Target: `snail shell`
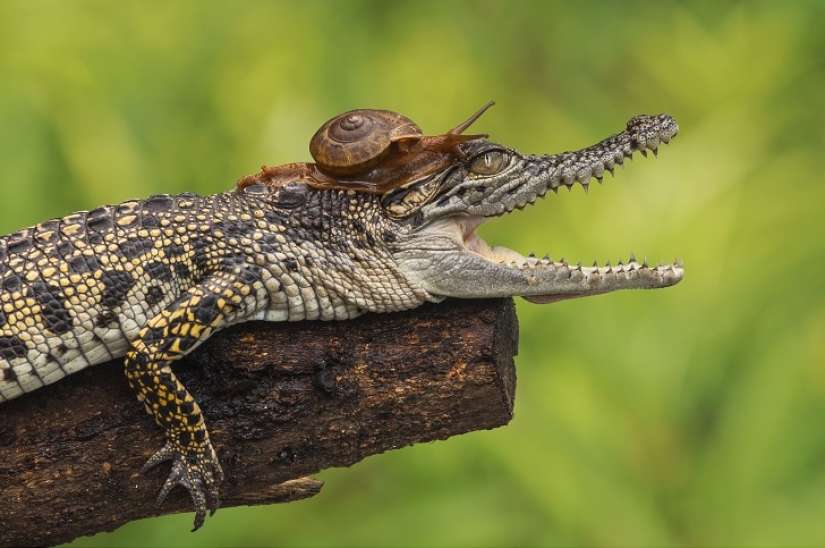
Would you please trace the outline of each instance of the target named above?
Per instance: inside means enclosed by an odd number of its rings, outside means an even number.
[[[366,173],[377,164],[389,153],[392,143],[407,140],[418,140],[423,136],[423,132],[416,123],[404,116],[394,112],[385,110],[360,109],[346,112],[328,121],[315,134],[310,143],[310,151],[320,170],[328,174],[338,176],[349,176]]]

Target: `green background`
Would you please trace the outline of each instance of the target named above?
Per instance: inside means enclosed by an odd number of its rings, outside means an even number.
[[[487,242],[587,263],[645,255],[653,262],[683,258],[687,274],[680,286],[663,291],[626,293],[541,306],[518,302],[521,330],[516,417],[508,427],[374,456],[349,469],[324,471],[325,488],[316,499],[271,507],[223,509],[191,535],[192,513],[130,524],[111,534],[78,540],[73,546],[513,546],[595,545],[600,546],[825,545],[825,316],[823,223],[825,139],[825,8],[821,2],[293,2],[25,2],[0,1],[0,233],[73,211],[161,192],[218,193],[261,166],[308,159],[307,142],[319,124],[338,112],[357,107],[387,108],[407,114],[432,135],[454,126],[491,98],[499,103],[473,127],[523,152],[554,152],[583,147],[619,130],[634,114],[668,112],[678,119],[682,134],[654,160],[637,160],[585,196],[580,187],[481,228]]]

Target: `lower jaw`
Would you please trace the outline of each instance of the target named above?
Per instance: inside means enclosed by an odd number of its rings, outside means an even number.
[[[527,296],[521,297],[529,302],[535,304],[549,304],[560,301],[565,300],[582,297],[589,296],[585,294],[567,294],[565,295],[549,295]]]

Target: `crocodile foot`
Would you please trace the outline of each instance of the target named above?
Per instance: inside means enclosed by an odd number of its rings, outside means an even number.
[[[141,474],[163,462],[172,460],[172,469],[159,493],[156,504],[160,506],[170,492],[177,484],[186,488],[190,495],[194,504],[196,514],[194,524],[193,533],[204,524],[207,508],[212,516],[220,505],[218,485],[223,478],[223,472],[213,446],[208,442],[199,448],[181,448],[168,441],[165,445],[148,460],[141,469]]]

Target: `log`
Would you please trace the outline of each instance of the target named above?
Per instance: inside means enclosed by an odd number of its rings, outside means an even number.
[[[327,468],[349,466],[370,455],[414,444],[507,424],[512,417],[515,383],[513,357],[517,351],[517,322],[512,299],[469,301],[452,300],[399,314],[371,314],[346,322],[247,323],[219,332],[173,369],[201,406],[227,479],[221,483],[222,507],[287,502],[317,495],[322,483],[307,476]],[[84,370],[52,385],[1,405],[0,415],[0,546],[43,546],[64,543],[81,536],[112,530],[129,521],[165,514],[192,511],[192,502],[184,489],[177,486],[159,509],[154,500],[170,469],[167,463],[140,475],[141,464],[164,443],[163,434],[128,387],[118,360]],[[220,518],[220,511],[204,525]]]

